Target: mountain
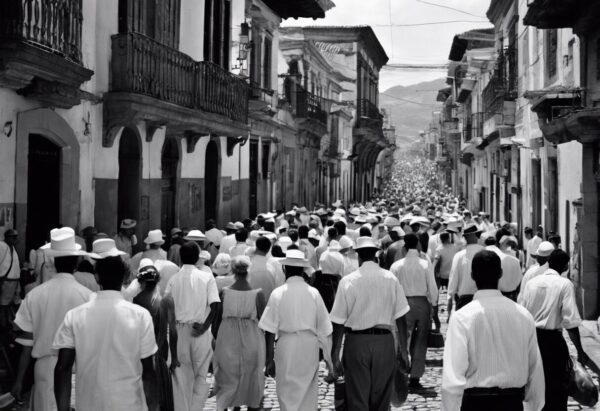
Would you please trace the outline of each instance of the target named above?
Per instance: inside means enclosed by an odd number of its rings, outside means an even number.
[[[432,112],[441,109],[440,103],[436,103],[437,94],[439,89],[446,87],[445,78],[441,78],[436,80],[420,83],[408,86],[396,86],[380,93],[380,107],[385,109],[390,115],[391,124],[396,127],[396,134],[400,136],[405,136],[413,139],[418,135],[419,131],[427,129],[432,117]]]

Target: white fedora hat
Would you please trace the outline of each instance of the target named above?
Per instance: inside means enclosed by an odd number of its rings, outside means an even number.
[[[51,242],[41,247],[47,254],[54,257],[65,256],[80,256],[87,255],[87,252],[81,250],[81,245],[77,244],[75,240],[75,233],[73,229],[69,227],[64,227],[62,228],[56,228],[51,230],[50,235]]]
[[[285,266],[306,267],[307,268],[311,266],[309,261],[305,257],[304,253],[299,250],[288,250],[286,253],[286,257],[280,261],[281,266]]]
[[[184,238],[185,240],[192,241],[198,241],[205,240],[206,236],[199,230],[191,230]]]
[[[372,238],[373,237],[368,237],[364,236],[366,237],[359,237],[357,240],[356,246],[354,248],[355,250],[366,249],[375,249],[379,250],[380,248],[375,243]]]
[[[157,230],[153,230],[149,231],[147,236],[144,240],[145,245],[146,244],[156,244],[161,245],[165,243],[162,232],[160,229],[155,229]]]
[[[98,239],[93,242],[93,248],[91,253],[89,253],[89,256],[94,259],[103,259],[107,257],[112,257],[119,256],[127,254],[126,253],[117,249],[114,239],[104,238],[102,239]]]

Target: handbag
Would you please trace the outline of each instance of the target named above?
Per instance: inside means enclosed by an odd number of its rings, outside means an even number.
[[[589,407],[594,406],[598,401],[598,390],[591,377],[585,369],[579,362],[569,358],[569,376],[567,389],[569,396],[573,397],[579,404]]]
[[[409,378],[408,373],[399,367],[396,367],[394,374],[394,381],[392,393],[391,398],[391,404],[395,407],[401,407],[405,402],[408,396],[408,388]]]
[[[442,334],[438,331],[430,330],[427,341],[427,347],[430,348],[443,348],[444,346],[444,339]]]

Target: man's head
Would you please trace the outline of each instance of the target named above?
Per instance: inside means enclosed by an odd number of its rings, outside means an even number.
[[[338,235],[342,236],[346,234],[346,224],[342,221],[336,221],[333,226],[337,230],[338,234]]]
[[[327,231],[327,236],[329,240],[332,240],[337,239],[338,234],[337,230],[333,227],[329,227]]]
[[[553,244],[547,241],[542,241],[535,252],[535,258],[539,265],[543,265],[547,263],[550,256],[555,248]]]
[[[235,235],[236,241],[239,243],[245,243],[248,237],[248,232],[246,228],[240,228],[236,231]]]
[[[297,229],[290,229],[288,233],[288,235],[292,241],[294,243],[296,243],[298,241],[299,237],[299,233]]]
[[[564,251],[560,249],[556,249],[549,255],[548,262],[549,268],[554,270],[559,273],[563,273],[569,269],[569,263],[570,259],[568,254]]]
[[[309,227],[305,225],[301,225],[298,229],[298,235],[300,239],[308,239],[309,231]]]
[[[404,240],[404,245],[407,250],[417,249],[418,247],[419,241],[419,237],[414,233],[409,233],[405,235]]]
[[[266,255],[269,251],[271,247],[271,242],[267,237],[261,236],[256,241],[256,254],[261,255]]]
[[[476,285],[479,290],[486,289],[498,289],[498,283],[502,275],[501,261],[499,257],[495,252],[487,250],[481,250],[474,255],[472,262],[472,271],[471,275],[476,284]]]
[[[525,227],[524,232],[525,238],[527,239],[531,239],[533,236],[533,229],[530,227]]]
[[[80,261],[82,257],[78,256],[58,256],[54,258],[54,264],[57,273],[69,273],[71,274],[75,272]]]
[[[18,233],[15,229],[10,229],[5,231],[4,236],[4,241],[10,246],[14,247],[16,244],[18,240]]]
[[[188,241],[182,245],[179,251],[182,264],[194,265],[198,262],[200,253],[200,248],[196,243],[192,241]]]
[[[450,238],[450,233],[446,232],[442,232],[440,235],[440,240],[442,243],[443,244],[450,244],[451,236]]]
[[[95,269],[98,282],[104,290],[120,291],[125,277],[128,273],[128,268],[126,263],[118,256],[113,257],[107,257],[97,261]]]
[[[370,237],[372,234],[371,230],[367,227],[363,226],[359,228],[359,236],[362,237]]]

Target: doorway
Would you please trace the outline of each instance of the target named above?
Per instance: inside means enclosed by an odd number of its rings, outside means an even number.
[[[258,186],[258,141],[254,140],[250,140],[250,168],[249,177],[250,181],[249,206],[249,210],[250,218],[255,218],[257,214]]]
[[[125,128],[122,133],[119,145],[119,165],[118,188],[118,223],[127,218],[139,220],[139,200],[141,169],[141,150],[139,140],[134,131],[129,128]]]
[[[60,178],[61,148],[41,135],[35,134],[29,134],[28,166],[27,205],[26,240],[26,251],[37,248],[44,244],[51,229],[58,227],[60,223]]]
[[[163,233],[168,233],[176,224],[176,196],[177,174],[179,159],[179,151],[177,143],[174,138],[166,138],[162,149],[161,164],[162,175],[161,188],[161,229]]]
[[[211,140],[208,144],[206,149],[205,168],[205,218],[204,225],[209,219],[217,220],[218,190],[219,166],[219,153],[217,143]]]

